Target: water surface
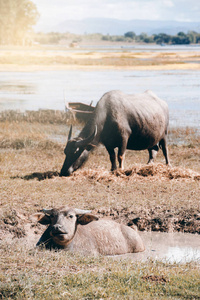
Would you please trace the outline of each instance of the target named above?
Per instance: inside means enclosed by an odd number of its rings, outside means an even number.
[[[200,236],[197,234],[180,233],[176,232],[175,233],[149,232],[138,232],[142,238],[146,248],[144,252],[131,254],[122,255],[119,257],[125,258],[129,258],[133,260],[137,260],[144,261],[151,258],[152,259],[169,263],[185,263],[194,261],[200,264]]]
[[[65,101],[80,101],[89,104],[93,101],[94,106],[105,92],[115,89],[119,89],[126,93],[132,94],[143,92],[148,89],[152,90],[161,98],[168,102],[170,113],[170,124],[173,126],[187,126],[200,128],[200,71],[183,70],[161,71],[108,70],[89,71],[81,70],[66,70],[62,71],[46,71],[24,72],[0,72],[0,111],[11,109],[23,111],[28,110],[51,109],[65,110]]]

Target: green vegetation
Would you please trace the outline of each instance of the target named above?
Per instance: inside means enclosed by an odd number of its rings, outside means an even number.
[[[36,33],[34,36],[34,41],[40,44],[56,44],[60,43],[61,44],[67,41],[73,43],[87,42],[100,41],[119,42],[132,43],[130,42],[139,43],[145,43],[168,44],[196,44],[200,43],[200,33],[194,32],[196,31],[191,31],[187,33],[181,32],[174,36],[163,33],[155,34],[149,36],[145,33],[143,33],[136,35],[133,31],[129,31],[123,35],[119,35],[111,36],[113,35],[91,34],[79,35],[68,33],[69,32],[63,33],[54,32],[48,33]]]
[[[78,299],[145,299],[199,299],[200,295],[199,290],[199,273],[198,266],[193,263],[184,265],[162,263],[150,260],[144,263],[133,262],[129,259],[118,260],[107,257],[94,258],[90,257],[83,257],[60,251],[59,252],[39,251],[35,249],[30,250],[28,247],[23,247],[18,242],[12,243],[8,251],[10,256],[2,256],[3,267],[1,276],[0,293],[0,299]]]
[[[111,36],[104,36],[101,38],[105,40],[116,41],[120,40],[123,41],[127,41],[129,42],[134,41],[138,43],[142,42],[146,43],[167,44],[173,44],[171,45],[178,44],[188,44],[192,43],[196,44],[200,43],[200,33],[195,32],[191,31],[186,34],[183,32],[179,32],[177,35],[173,36],[164,33],[154,34],[150,36],[149,37],[146,33],[142,33],[138,35],[131,31],[126,33],[125,32],[124,36],[113,37]]]
[[[32,1],[28,0],[0,0],[0,45],[8,44],[12,44],[23,45],[31,43],[31,39],[30,35],[32,26],[36,23],[39,15],[36,6]]]

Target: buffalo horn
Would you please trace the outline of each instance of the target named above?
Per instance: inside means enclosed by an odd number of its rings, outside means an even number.
[[[77,215],[79,215],[91,213],[91,210],[85,210],[79,209],[75,209],[76,216]]]
[[[44,214],[46,215],[50,215],[52,213],[52,209],[43,209]]]
[[[68,136],[68,142],[71,138],[72,132],[72,126],[71,124],[70,129]]]
[[[81,146],[83,147],[87,145],[91,142],[92,142],[95,137],[97,133],[97,125],[95,125],[95,129],[93,133],[88,137],[82,140],[77,141],[76,143],[76,147],[81,147]]]

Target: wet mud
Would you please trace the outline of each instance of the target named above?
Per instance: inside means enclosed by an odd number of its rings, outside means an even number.
[[[180,232],[187,233],[200,234],[200,211],[195,209],[181,210],[177,211],[173,210],[166,210],[159,206],[152,209],[148,209],[132,210],[128,208],[103,208],[96,210],[94,210],[91,212],[100,218],[109,218],[114,220],[120,223],[127,224],[128,226],[132,226],[140,231],[152,232]],[[31,236],[37,236],[41,235],[45,228],[41,225],[32,221],[30,216],[26,215],[22,215],[15,210],[13,210],[1,217],[0,222],[0,240],[8,236],[12,238],[22,238],[31,234]]]
[[[120,206],[112,208],[104,207],[92,211],[100,218],[104,217],[113,219],[119,222],[132,226],[137,227],[139,231],[174,232],[196,233],[200,235],[200,210],[196,208],[179,208],[165,209],[167,207],[159,206],[148,208],[129,208],[119,207]],[[74,173],[68,177],[59,178],[59,172],[55,171],[49,171],[41,173],[37,172],[20,177],[23,180],[47,180],[53,178],[57,180],[72,180],[77,182],[78,185],[81,181],[96,182],[104,182],[121,181],[122,183],[127,180],[156,182],[163,181],[174,181],[200,181],[200,174],[190,169],[175,167],[169,167],[159,163],[157,164],[145,165],[135,165],[131,169],[121,170],[117,170],[113,172],[101,168],[93,169],[81,169]],[[0,240],[7,234],[11,235],[14,238],[21,238],[27,236],[31,231],[33,235],[41,234],[43,230],[40,225],[31,221],[30,216],[21,214],[16,210],[12,210],[8,213],[4,213],[0,220]]]

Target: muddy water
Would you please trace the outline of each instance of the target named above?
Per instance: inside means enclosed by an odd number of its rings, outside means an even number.
[[[64,110],[65,106],[65,101],[81,101],[88,104],[93,101],[94,106],[102,95],[107,91],[114,89],[119,89],[127,93],[139,93],[151,88],[158,96],[166,100],[169,106],[170,112],[170,124],[173,126],[187,126],[200,128],[200,71],[196,71],[186,70],[182,71],[178,70],[174,71],[144,71],[102,70],[96,71],[74,70],[65,70],[63,71],[48,71],[26,72],[0,72],[0,111],[11,109],[23,111],[28,110],[53,109]]]
[[[170,263],[183,263],[195,261],[195,262],[200,263],[200,236],[196,234],[174,233],[150,232],[138,232],[142,238],[145,245],[145,251],[140,253],[129,254],[116,256],[111,256],[115,259],[129,259],[137,261],[144,261],[150,258],[154,260],[157,260]],[[27,237],[23,239],[25,244],[30,248],[34,248],[40,236],[34,234],[30,231]]]
[[[146,248],[144,252],[140,253],[121,255],[120,258],[130,258],[131,260],[135,260],[144,261],[149,258],[170,263],[184,263],[194,261],[200,263],[200,236],[196,234],[176,233],[149,232],[140,232],[140,235],[142,238]]]

